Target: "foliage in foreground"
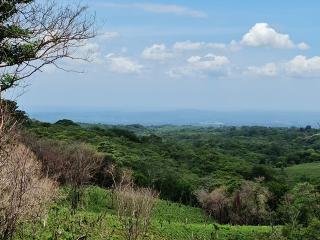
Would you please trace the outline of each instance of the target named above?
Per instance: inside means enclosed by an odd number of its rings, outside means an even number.
[[[112,177],[114,182],[111,193],[112,195],[112,203],[116,210],[119,219],[123,228],[125,234],[125,238],[129,240],[137,240],[146,235],[149,229],[151,221],[152,213],[156,202],[158,198],[158,193],[150,188],[143,188],[135,186],[132,179],[132,173],[129,171],[121,171],[120,176],[118,181],[116,181],[116,170],[114,166],[110,166],[108,170],[107,170]]]
[[[22,221],[35,222],[42,218],[46,213],[47,208],[51,201],[55,197],[56,189],[57,191],[55,182],[48,178],[43,176],[42,171],[41,164],[36,157],[33,152],[24,145],[19,142],[19,132],[17,116],[10,114],[11,108],[6,103],[2,101],[0,93],[0,239],[7,240],[12,238],[16,231],[18,223]]]
[[[40,223],[33,225],[27,223],[22,225],[21,230],[15,239],[37,239],[41,240],[50,239],[57,239],[61,240],[70,239],[91,239],[95,240],[102,239],[127,239],[121,222],[117,215],[117,211],[112,205],[112,198],[110,192],[97,187],[90,187],[85,190],[81,207],[73,215],[70,206],[70,189],[66,188],[61,191],[61,199],[54,204],[49,213],[46,224]],[[201,240],[213,239],[222,240],[257,240],[256,235],[266,233],[270,231],[270,227],[256,226],[240,226],[220,225],[216,224],[207,218],[200,209],[185,206],[180,204],[159,200],[156,204],[155,209],[152,216],[150,229],[144,237],[138,239],[173,240],[186,240],[184,239]]]

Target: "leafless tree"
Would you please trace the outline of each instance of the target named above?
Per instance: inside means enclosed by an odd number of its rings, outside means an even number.
[[[235,191],[233,194],[232,200],[231,222],[235,224],[247,225],[250,224],[260,224],[266,221],[270,214],[269,214],[267,202],[270,197],[270,192],[266,188],[261,185],[261,180],[254,181],[256,182],[250,181],[244,181],[240,187],[240,189]]]
[[[95,36],[94,23],[94,15],[88,15],[87,8],[83,6],[74,4],[68,5],[62,5],[53,0],[44,1],[36,0],[32,1],[26,1],[15,4],[14,9],[6,10],[16,12],[8,18],[0,19],[0,27],[5,26],[11,26],[4,29],[9,32],[0,38],[1,60],[0,66],[1,86],[0,91],[4,91],[17,85],[23,79],[27,78],[47,65],[53,65],[59,68],[63,68],[57,63],[61,59],[87,59],[87,56],[79,56],[75,55],[76,49],[86,44],[87,40]],[[8,29],[12,30],[11,27],[13,27],[24,32],[14,35],[10,34]],[[0,6],[4,5],[8,1],[1,1]]]
[[[47,206],[56,194],[56,186],[55,182],[43,176],[41,170],[41,164],[30,150],[18,141],[18,134],[16,128],[17,124],[4,108],[6,107],[0,104],[0,117],[1,121],[0,130],[0,202],[0,239],[11,239],[14,235],[18,222],[25,221],[33,221],[42,217],[46,213]]]
[[[209,193],[203,190],[197,191],[196,194],[197,198],[201,205],[209,214],[209,215],[213,217],[219,221],[219,223],[226,223],[228,220],[228,210],[229,200],[226,191],[225,187],[221,187],[216,189]]]
[[[202,207],[208,214],[221,223],[228,223],[244,225],[266,223],[269,219],[271,214],[268,208],[268,201],[270,197],[270,193],[261,183],[262,179],[256,179],[256,181],[244,181],[239,188],[232,193],[227,193],[226,188],[222,186],[210,192],[202,190],[195,192],[197,198]]]
[[[84,144],[80,143],[81,144],[72,144],[67,147],[67,151],[65,152],[66,156],[65,160],[67,160],[64,164],[64,171],[67,184],[71,186],[73,191],[72,200],[72,209],[76,209],[81,198],[82,190],[83,186],[88,183],[96,172],[100,167],[103,159],[103,155],[99,154],[93,149]]]
[[[83,186],[89,183],[100,167],[105,156],[96,152],[96,150],[83,143],[74,143],[70,144],[59,141],[44,139],[38,139],[29,134],[25,134],[22,139],[22,140],[36,155],[42,163],[44,173],[50,177],[55,179],[64,185],[70,186],[72,189],[72,209],[76,209],[80,200]]]

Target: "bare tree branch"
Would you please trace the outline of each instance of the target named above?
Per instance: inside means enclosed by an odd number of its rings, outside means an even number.
[[[80,60],[88,60],[87,56],[75,56],[76,50],[86,44],[88,40],[95,36],[94,22],[96,16],[88,15],[87,8],[80,5],[75,6],[67,5],[59,5],[54,0],[42,2],[36,0],[26,4],[18,5],[17,13],[4,22],[0,22],[0,26],[15,26],[27,32],[16,36],[10,36],[0,39],[0,76],[5,80],[0,80],[1,92],[18,85],[21,80],[29,77],[42,69],[47,65],[52,65],[56,66],[60,69],[64,70],[65,68],[59,65],[59,60],[63,59]],[[27,48],[27,52],[20,53],[21,49]]]

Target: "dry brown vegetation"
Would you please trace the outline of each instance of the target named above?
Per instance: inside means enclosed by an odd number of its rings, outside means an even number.
[[[142,238],[144,238],[150,226],[150,221],[152,216],[152,212],[159,195],[153,190],[149,188],[138,188],[134,186],[131,176],[132,175],[130,171],[125,171],[121,173],[118,182],[114,182],[113,196],[113,201],[118,214],[119,219],[122,224],[125,234],[125,238],[128,240],[136,240]],[[115,181],[116,178],[114,172],[115,168],[111,167],[109,171]]]
[[[202,190],[196,192],[197,198],[202,207],[208,214],[221,223],[228,223],[245,225],[266,223],[270,215],[267,203],[270,197],[270,193],[260,183],[261,179],[255,182],[249,181],[244,181],[238,190],[231,193],[228,193],[224,187],[217,188],[210,192]]]
[[[51,178],[57,179],[59,183],[72,187],[73,192],[72,201],[72,208],[76,209],[80,200],[83,186],[89,183],[101,165],[104,157],[103,155],[99,154],[92,148],[82,143],[75,143],[69,144],[62,142],[44,139],[37,139],[29,135],[24,135],[23,140],[37,156],[42,163],[43,172]]]
[[[228,208],[229,200],[226,191],[224,187],[221,187],[216,189],[209,193],[203,190],[198,191],[197,190],[196,195],[203,208],[205,209],[208,214],[216,219],[221,223],[226,222],[228,217]]]
[[[36,221],[42,218],[46,213],[47,207],[56,194],[57,187],[55,182],[43,176],[41,169],[41,164],[36,158],[34,154],[24,145],[17,140],[18,133],[16,120],[10,116],[4,105],[0,104],[0,150],[0,239],[11,239],[16,231],[18,223],[24,221]]]

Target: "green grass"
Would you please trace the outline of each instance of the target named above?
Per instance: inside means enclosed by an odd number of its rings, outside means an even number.
[[[285,171],[290,179],[294,181],[294,182],[298,181],[305,180],[317,181],[320,177],[320,162],[317,162],[313,163],[307,163],[296,165],[291,166],[285,169]]]
[[[29,223],[24,223],[19,234],[16,239],[58,240],[72,240],[77,239],[82,236],[86,236],[87,240],[110,239],[124,239],[121,225],[112,206],[110,192],[97,187],[88,187],[85,191],[82,204],[79,210],[74,214],[70,211],[68,193],[67,189],[61,190],[61,197],[52,207],[45,222],[35,224]],[[205,239],[236,240],[256,240],[259,238],[253,237],[258,233],[264,233],[270,231],[270,227],[256,226],[238,226],[220,225],[216,224],[205,215],[201,209],[186,206],[166,201],[158,200],[152,220],[151,229],[145,239],[164,240]],[[211,238],[214,236],[218,236],[218,238]]]

